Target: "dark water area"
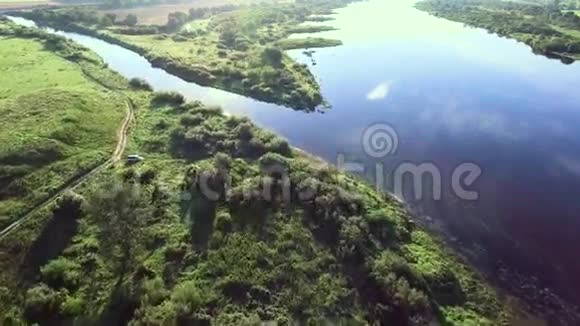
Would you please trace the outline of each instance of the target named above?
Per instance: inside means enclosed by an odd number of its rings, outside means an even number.
[[[145,59],[130,51],[87,36],[58,32],[94,50],[115,70],[127,77],[143,77],[159,90],[173,90],[183,93],[188,99],[221,105],[227,113],[248,116],[259,125],[283,136],[292,144],[336,164],[339,156],[356,165],[374,184],[379,174],[381,187],[393,192],[397,181],[395,171],[404,163],[433,165],[441,175],[441,199],[432,199],[434,191],[427,189],[422,199],[412,198],[413,183],[404,178],[401,196],[422,223],[447,235],[449,240],[476,263],[521,297],[534,297],[538,288],[551,287],[571,304],[572,309],[580,304],[580,260],[576,259],[576,249],[580,244],[580,75],[580,63],[565,65],[559,61],[535,55],[524,44],[431,16],[413,8],[412,2],[372,0],[336,10],[335,21],[325,22],[341,29],[317,34],[343,40],[344,46],[316,50],[311,58],[298,49],[289,53],[298,60],[308,64],[321,85],[323,93],[332,108],[323,112],[308,113],[259,102],[237,95],[185,82],[151,66]],[[477,200],[466,200],[453,189],[453,173],[462,163],[470,163],[480,168],[481,174],[470,186],[463,183],[463,188],[478,192]],[[389,126],[392,151],[377,158],[365,151],[365,131],[378,126]],[[431,188],[434,183],[427,177],[423,188]],[[539,295],[537,303],[551,300]],[[531,288],[523,283],[535,284]]]

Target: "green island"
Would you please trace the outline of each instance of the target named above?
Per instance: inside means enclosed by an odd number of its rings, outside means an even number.
[[[330,26],[307,24],[302,23],[328,18],[334,8],[346,5],[350,0],[314,0],[294,3],[268,4],[257,6],[226,6],[210,8],[193,8],[187,12],[169,12],[166,25],[139,25],[137,16],[131,14],[120,20],[113,12],[104,14],[94,9],[83,7],[67,7],[56,9],[42,9],[15,13],[45,25],[91,35],[130,49],[144,56],[153,64],[187,81],[221,89],[300,110],[312,110],[325,104],[319,85],[307,66],[294,61],[284,50],[307,48],[341,46],[341,41],[316,37],[288,38],[291,34],[310,33],[332,30]]]
[[[536,1],[516,2],[493,0],[427,0],[416,3],[416,8],[430,13],[436,16],[455,21],[462,22],[474,27],[483,28],[498,35],[515,39],[529,45],[535,53],[560,59],[565,63],[571,63],[580,58],[580,16],[568,8],[577,8],[569,2],[561,2],[557,0],[553,2]]]
[[[19,143],[2,149],[2,169],[39,164],[38,157],[46,157],[46,164],[70,165],[67,158],[77,154],[93,165],[113,150],[115,131],[121,123],[124,107],[114,94],[132,103],[135,117],[130,126],[126,152],[139,153],[147,159],[135,164],[115,162],[72,190],[65,190],[57,201],[38,208],[19,228],[0,238],[0,325],[91,325],[95,324],[160,325],[256,325],[263,321],[276,321],[279,325],[335,323],[354,325],[385,323],[397,325],[507,325],[510,310],[491,286],[436,238],[415,225],[399,202],[372,189],[369,185],[289,146],[284,140],[253,125],[248,119],[224,115],[219,108],[186,101],[179,93],[153,92],[144,80],[126,80],[113,72],[93,53],[58,36],[0,21],[1,77],[14,82],[40,75],[40,80],[25,85],[1,99],[0,107],[5,116],[14,116],[17,128],[34,128],[35,138],[24,138],[37,151],[8,160]],[[40,115],[45,121],[64,120],[48,131],[34,120]],[[96,128],[95,120],[94,111],[106,112],[107,119]],[[14,182],[27,179],[29,174],[13,174]],[[35,171],[52,180],[50,168]],[[15,203],[23,198],[20,192],[9,193]]]

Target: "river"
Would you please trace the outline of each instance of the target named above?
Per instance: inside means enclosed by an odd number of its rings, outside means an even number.
[[[130,51],[94,38],[73,33],[58,32],[86,46],[99,54],[110,67],[128,78],[137,77],[145,79],[157,90],[170,90],[182,93],[189,99],[222,106],[227,113],[249,116],[254,122],[287,138],[291,144],[336,164],[341,157],[350,169],[361,170],[374,184],[378,176],[380,186],[391,191],[395,190],[397,168],[406,163],[436,167],[441,176],[441,199],[430,186],[439,186],[426,177],[424,198],[412,197],[412,183],[406,178],[401,195],[421,223],[445,233],[451,241],[476,263],[521,296],[536,295],[521,287],[518,282],[531,283],[540,288],[552,287],[571,302],[580,303],[580,264],[575,250],[580,243],[580,199],[580,63],[565,65],[558,61],[535,55],[524,44],[431,16],[415,9],[410,1],[369,0],[336,10],[335,20],[329,23],[340,29],[317,34],[343,40],[344,46],[316,50],[312,59],[299,50],[289,52],[291,56],[308,65],[321,84],[323,94],[333,108],[319,112],[307,113],[260,102],[223,91],[188,83],[151,66],[145,59]],[[472,184],[460,183],[462,188],[477,192],[478,198],[468,200],[453,187],[453,172],[465,162],[482,171]],[[378,126],[389,128],[390,150],[379,157],[365,148],[365,131]]]

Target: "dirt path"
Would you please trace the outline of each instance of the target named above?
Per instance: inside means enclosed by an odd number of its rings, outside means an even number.
[[[75,189],[86,180],[109,167],[121,159],[126,147],[128,138],[128,133],[131,121],[133,121],[135,108],[133,103],[126,95],[111,89],[83,71],[86,76],[109,90],[117,92],[123,96],[126,104],[126,115],[121,125],[117,130],[117,144],[111,158],[83,174],[74,177],[61,186],[53,195],[32,207],[25,212],[11,224],[7,227],[0,231],[0,241],[28,220],[37,212],[41,209],[55,202],[64,192]]]

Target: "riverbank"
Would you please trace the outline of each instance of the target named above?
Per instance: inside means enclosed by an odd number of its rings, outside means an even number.
[[[129,26],[124,22],[112,22],[106,27],[96,13],[86,10],[65,8],[61,9],[15,13],[49,26],[64,30],[87,34],[130,49],[146,57],[154,66],[159,67],[185,80],[254,98],[261,101],[283,105],[294,109],[310,111],[325,104],[319,85],[307,66],[296,62],[283,51],[290,49],[340,46],[342,41],[319,38],[288,38],[289,34],[333,30],[331,26],[302,26],[309,18],[331,13],[331,9],[345,5],[349,1],[331,1],[309,6],[282,4],[260,6],[259,9],[245,7],[204,12],[201,16],[196,10],[187,13],[171,14],[180,21],[173,19],[163,26],[147,25]]]
[[[526,44],[532,48],[533,52],[547,57],[560,59],[564,63],[569,64],[580,58],[580,18],[572,12],[565,12],[552,6],[545,6],[541,4],[514,2],[492,1],[481,0],[475,1],[456,0],[448,2],[442,1],[428,0],[416,3],[416,8],[445,19],[462,22],[468,25],[484,29],[504,37],[515,39]]]

